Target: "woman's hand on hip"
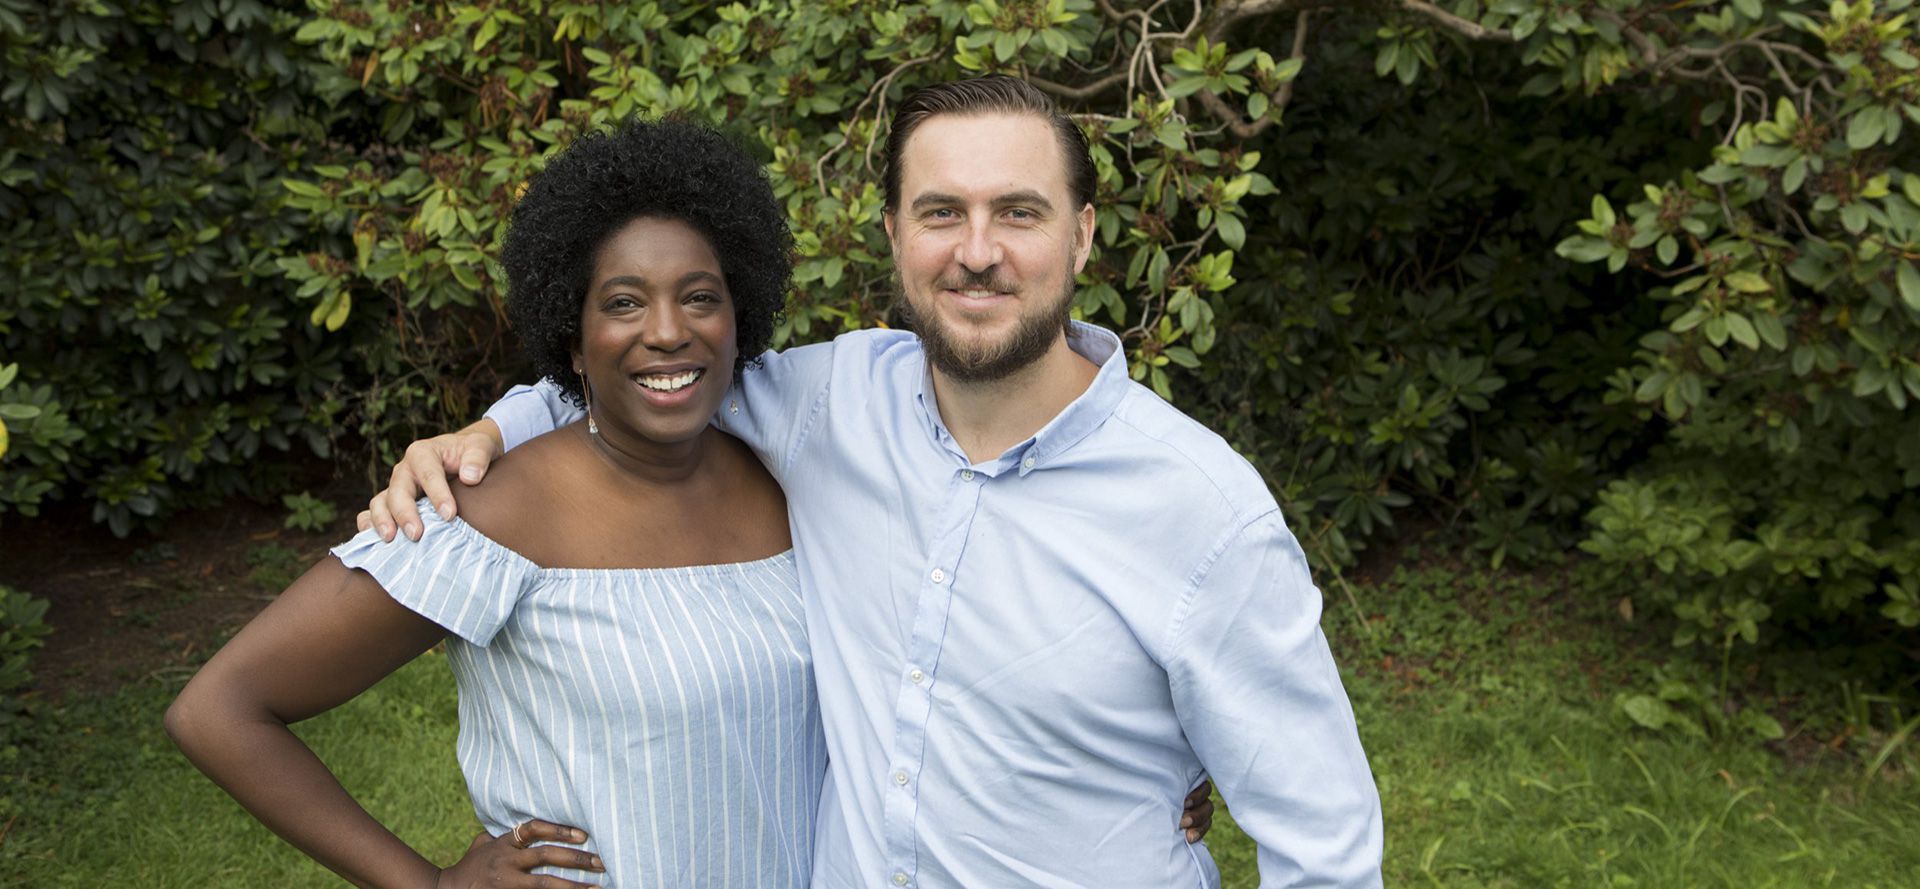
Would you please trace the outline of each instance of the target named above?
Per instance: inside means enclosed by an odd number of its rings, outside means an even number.
[[[535,819],[523,823],[498,837],[480,833],[459,862],[441,871],[435,889],[593,889],[592,885],[550,875],[533,874],[532,869],[545,866],[604,872],[600,857],[584,850],[568,848],[550,843],[580,844],[588,838],[583,830]]]

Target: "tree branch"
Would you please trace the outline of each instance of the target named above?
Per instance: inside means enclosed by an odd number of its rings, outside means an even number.
[[[1258,121],[1249,122],[1242,118],[1239,112],[1211,90],[1202,90],[1196,94],[1202,103],[1212,115],[1223,122],[1227,129],[1237,137],[1243,139],[1252,138],[1272,126],[1276,119],[1276,113],[1284,109],[1292,98],[1295,80],[1290,80],[1280,85],[1270,97],[1271,110]],[[1304,9],[1297,13],[1289,59],[1303,59],[1312,11]]]
[[[1274,14],[1291,10],[1304,11],[1345,5],[1342,0],[1240,0],[1222,4],[1215,9],[1204,33],[1210,43],[1218,44],[1233,26],[1246,19]]]
[[[1092,83],[1076,87],[1061,84],[1030,75],[1026,78],[1029,83],[1057,97],[1071,101],[1082,101],[1096,97],[1127,81],[1127,72],[1118,71]]]
[[[1397,0],[1398,5],[1405,10],[1420,15],[1445,28],[1473,40],[1513,42],[1515,38],[1510,31],[1487,28],[1477,23],[1455,15],[1425,0]]]

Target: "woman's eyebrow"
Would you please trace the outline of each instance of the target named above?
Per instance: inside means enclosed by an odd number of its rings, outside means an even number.
[[[645,278],[637,275],[620,275],[604,280],[598,289],[602,291],[618,287],[625,287],[639,289],[647,289],[647,282]]]

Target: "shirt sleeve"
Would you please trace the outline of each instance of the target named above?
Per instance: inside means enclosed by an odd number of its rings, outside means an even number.
[[[521,385],[513,387],[487,410],[484,417],[493,420],[501,430],[504,450],[509,450],[537,436],[578,420],[584,416],[584,411],[566,399],[561,389],[549,380],[543,379],[531,386]]]
[[[1176,713],[1199,759],[1220,790],[1234,821],[1255,841],[1263,886],[1380,887],[1383,831],[1379,799],[1336,666],[1320,626],[1321,596],[1310,580],[1303,553],[1275,509],[1230,534],[1199,573],[1173,629],[1168,670]]]
[[[368,572],[394,600],[466,641],[484,649],[510,617],[521,596],[537,578],[538,566],[485,536],[460,519],[444,520],[425,498],[417,502],[424,529],[419,542],[398,534],[388,543],[370,528],[330,551],[348,567]]]
[[[743,370],[715,420],[715,425],[745,442],[779,479],[784,475],[823,407],[832,374],[835,342],[829,342],[764,353],[756,363]]]

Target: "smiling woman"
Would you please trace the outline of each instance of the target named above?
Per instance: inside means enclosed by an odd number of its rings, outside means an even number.
[[[637,122],[577,141],[532,182],[515,213],[505,251],[510,311],[536,368],[588,410],[588,418],[535,439],[498,463],[483,485],[461,491],[458,520],[420,504],[423,533],[386,542],[371,530],[336,548],[215,655],[168,711],[168,728],[190,759],[272,829],[339,874],[367,886],[806,886],[825,758],[782,492],[744,445],[709,426],[745,357],[762,351],[789,274],[785,220],[763,175],[737,147],[693,124]],[[414,852],[358,807],[287,725],[339,705],[443,638],[460,693],[459,759],[485,836],[444,872]]]

